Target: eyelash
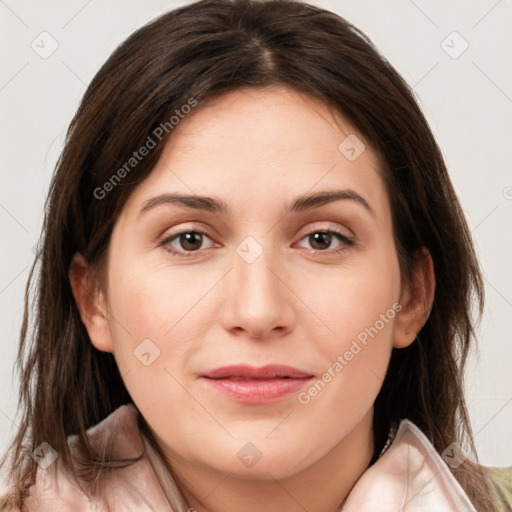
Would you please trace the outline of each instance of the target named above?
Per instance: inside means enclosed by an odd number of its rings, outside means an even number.
[[[357,245],[354,239],[333,228],[323,230],[317,229],[304,235],[301,240],[315,233],[323,233],[335,235],[343,242],[337,249],[330,250],[318,250],[312,249],[315,255],[318,253],[338,254],[347,249],[347,247],[354,247]],[[170,243],[182,235],[190,232],[198,233],[207,237],[211,238],[206,232],[200,229],[189,229],[174,234],[160,241],[158,245],[164,247],[165,250],[174,255],[187,258],[195,256],[200,250],[183,252],[175,249],[170,246]]]

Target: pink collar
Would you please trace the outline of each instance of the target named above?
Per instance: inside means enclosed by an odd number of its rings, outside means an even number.
[[[172,476],[158,454],[139,431],[137,420],[138,411],[133,404],[120,407],[99,423],[86,431],[95,446],[102,447],[111,431],[117,432],[113,452],[116,457],[137,457],[144,452],[143,458],[132,466],[114,470],[109,478],[104,479],[93,501],[89,500],[73,483],[65,473],[58,459],[46,469],[39,466],[36,479],[26,506],[29,512],[181,512],[189,509],[177,488]],[[477,512],[444,461],[421,431],[410,421],[402,419],[395,439],[382,456],[364,472],[352,489],[341,510],[345,512],[398,512],[406,510],[410,512],[430,511],[443,512]],[[73,447],[77,436],[70,436],[69,443]]]

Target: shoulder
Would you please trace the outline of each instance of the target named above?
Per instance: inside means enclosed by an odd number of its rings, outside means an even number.
[[[498,502],[500,506],[499,512],[512,512],[512,466],[508,467],[487,467],[485,468],[492,483],[495,492],[498,498]]]

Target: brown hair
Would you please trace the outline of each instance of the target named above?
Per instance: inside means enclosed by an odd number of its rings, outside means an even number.
[[[374,428],[376,448],[381,449],[402,418],[408,418],[421,429],[440,453],[454,441],[475,453],[463,392],[463,370],[474,332],[471,308],[474,300],[481,316],[483,303],[483,283],[467,225],[439,149],[409,86],[361,31],[336,14],[305,3],[286,0],[203,0],[168,12],[135,32],[115,50],[90,83],[68,131],[66,142],[51,183],[47,202],[40,250],[29,275],[17,363],[21,370],[20,406],[24,416],[3,465],[12,453],[11,476],[14,486],[10,502],[20,507],[37,468],[29,453],[45,440],[57,451],[66,468],[77,471],[69,452],[67,435],[77,434],[84,448],[84,459],[91,471],[78,474],[82,482],[97,480],[104,470],[133,461],[110,461],[94,454],[84,431],[130,399],[112,354],[96,350],[89,339],[72,294],[67,272],[74,253],[80,252],[96,272],[97,287],[102,287],[106,253],[114,224],[129,195],[151,172],[172,129],[164,133],[159,144],[109,191],[108,198],[98,199],[96,193],[147,139],[149,135],[192,98],[200,104],[207,99],[243,87],[285,86],[316,98],[339,113],[369,141],[380,157],[392,209],[395,242],[403,278],[408,279],[417,251],[426,246],[433,259],[437,286],[430,316],[412,346],[393,350],[387,375],[375,403]],[[492,493],[483,468],[468,459],[453,473],[479,511],[492,510]],[[40,266],[33,333],[29,333],[29,290],[38,259]]]

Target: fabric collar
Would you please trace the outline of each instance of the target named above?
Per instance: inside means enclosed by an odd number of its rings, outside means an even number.
[[[143,457],[131,466],[114,470],[102,483],[91,501],[74,483],[64,470],[59,458],[44,470],[40,465],[26,505],[29,512],[180,512],[190,510],[177,488],[173,478],[159,455],[140,431],[138,425],[138,411],[133,404],[121,406],[96,425],[86,430],[93,445],[102,448],[112,432],[116,432],[112,454],[117,458]],[[411,421],[404,419],[400,424],[395,438],[378,460],[363,473],[351,490],[340,511],[345,512],[398,512],[402,511],[413,512],[477,512],[444,461],[423,433]],[[72,450],[76,443],[77,436],[70,436],[68,441]]]

